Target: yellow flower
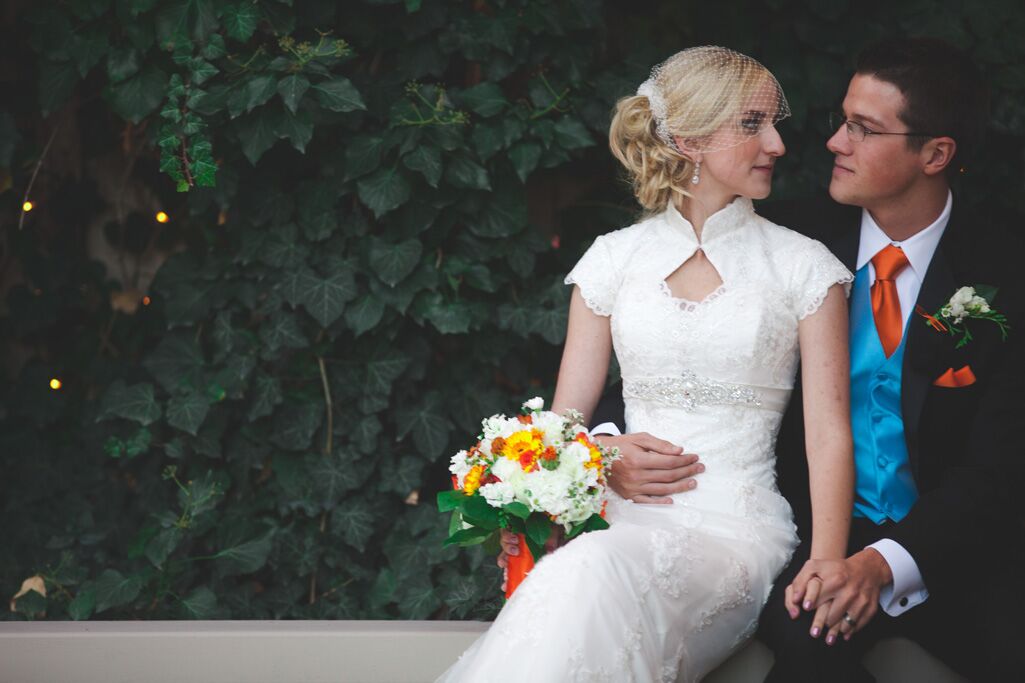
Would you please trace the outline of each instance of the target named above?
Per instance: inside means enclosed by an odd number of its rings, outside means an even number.
[[[463,490],[466,495],[471,495],[477,491],[481,484],[481,478],[484,471],[484,467],[480,465],[476,465],[467,473],[464,479]]]
[[[529,472],[537,468],[537,459],[544,449],[542,434],[539,430],[533,429],[516,432],[506,439],[502,453],[508,459],[518,461],[524,471]]]

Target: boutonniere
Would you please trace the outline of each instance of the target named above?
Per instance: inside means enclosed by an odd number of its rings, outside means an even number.
[[[988,320],[997,324],[1000,330],[1002,339],[1006,340],[1008,328],[1006,316],[993,309],[989,303],[996,295],[998,288],[986,285],[962,286],[935,314],[930,314],[919,306],[917,310],[918,314],[925,318],[927,324],[938,332],[946,332],[958,339],[955,348],[962,348],[973,338],[967,326],[967,319]]]

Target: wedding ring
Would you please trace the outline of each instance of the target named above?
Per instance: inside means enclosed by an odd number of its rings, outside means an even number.
[[[856,625],[856,620],[848,613],[843,614],[843,621],[851,627],[854,628]]]

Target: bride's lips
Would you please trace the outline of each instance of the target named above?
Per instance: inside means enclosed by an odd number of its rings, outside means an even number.
[[[771,174],[773,171],[773,165],[769,164],[770,165],[765,165],[755,166],[753,170],[769,173]]]
[[[838,175],[853,174],[853,170],[841,165],[838,163],[834,163],[833,170],[833,175]]]

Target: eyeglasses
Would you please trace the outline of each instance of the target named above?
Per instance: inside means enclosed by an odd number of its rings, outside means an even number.
[[[862,142],[867,136],[883,135],[887,135],[911,137],[938,137],[938,135],[930,133],[908,132],[889,132],[875,131],[858,122],[847,119],[844,115],[837,113],[830,113],[829,120],[832,130],[836,130],[845,125],[847,137],[853,142]]]

